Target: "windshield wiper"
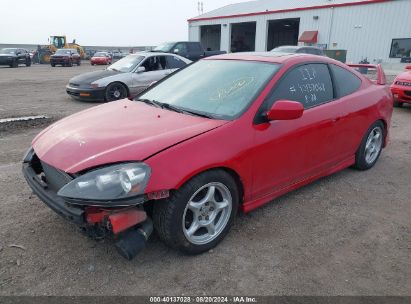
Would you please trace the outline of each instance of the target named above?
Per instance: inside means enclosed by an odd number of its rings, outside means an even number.
[[[163,104],[162,103],[155,100],[145,99],[137,99],[137,101],[139,101],[143,102],[147,104],[153,105],[160,108],[163,108]]]
[[[182,110],[186,113],[193,115],[202,117],[210,119],[214,119],[215,118],[211,115],[199,112],[188,110]]]
[[[167,109],[180,113],[184,113],[185,111],[181,109],[180,108],[167,103],[162,103],[162,108]]]

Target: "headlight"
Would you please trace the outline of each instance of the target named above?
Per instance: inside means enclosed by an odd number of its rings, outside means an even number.
[[[84,200],[105,201],[122,200],[143,194],[149,179],[151,171],[149,167],[143,163],[128,163],[124,164],[115,165],[91,171],[75,179],[59,190],[58,195],[65,198],[75,200]]]

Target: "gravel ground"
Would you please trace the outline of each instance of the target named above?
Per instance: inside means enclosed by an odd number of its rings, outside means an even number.
[[[7,130],[0,134],[0,215],[0,295],[213,295],[217,294],[274,295],[411,295],[411,186],[411,107],[405,107],[394,112],[390,144],[383,152],[374,169],[364,172],[347,169],[289,194],[247,215],[240,215],[226,239],[211,252],[196,256],[187,256],[169,249],[154,236],[149,242],[146,250],[130,262],[120,257],[110,243],[97,243],[80,234],[77,229],[59,217],[32,195],[21,174],[21,159],[32,139],[41,129],[34,125],[23,128]],[[82,72],[99,69],[85,64],[79,67],[66,68],[43,66],[16,69],[0,68],[0,118],[16,116],[45,114],[55,119],[94,105],[73,101],[65,94],[64,87],[70,77]]]

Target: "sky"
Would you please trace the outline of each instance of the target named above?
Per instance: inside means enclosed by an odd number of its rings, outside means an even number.
[[[0,43],[23,44],[47,44],[48,37],[52,35],[66,35],[69,42],[75,39],[80,45],[124,46],[157,45],[163,41],[188,40],[188,28],[187,19],[198,15],[197,0],[70,0],[66,1],[52,0],[35,1],[31,0],[0,0],[5,2],[1,4],[0,31]],[[204,4],[204,13],[231,3],[245,2],[247,0],[201,0]]]

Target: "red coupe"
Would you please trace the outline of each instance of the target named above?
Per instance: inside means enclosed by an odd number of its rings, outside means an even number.
[[[396,106],[400,107],[405,103],[411,103],[411,66],[407,66],[406,71],[398,75],[391,86],[391,90],[394,96],[394,106]]]
[[[112,58],[109,53],[105,52],[96,52],[90,60],[91,65],[108,65],[112,63]]]
[[[23,172],[30,187],[49,207],[80,226],[92,236],[113,236],[117,248],[123,256],[130,259],[141,250],[154,227],[160,238],[171,247],[190,253],[201,253],[217,245],[229,231],[238,210],[248,212],[288,192],[322,177],[351,166],[361,170],[371,169],[377,161],[383,148],[387,143],[393,106],[392,94],[385,84],[385,76],[380,66],[366,65],[377,69],[378,80],[373,82],[346,65],[329,58],[305,54],[245,53],[216,56],[201,60],[156,83],[134,100],[122,100],[94,107],[66,118],[47,128],[36,137],[24,159]]]

